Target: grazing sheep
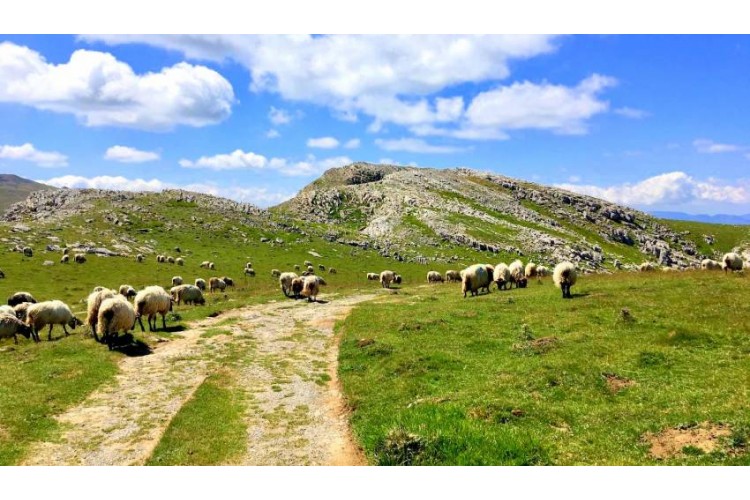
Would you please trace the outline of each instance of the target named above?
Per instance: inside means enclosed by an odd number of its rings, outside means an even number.
[[[313,265],[311,261],[305,260],[304,265],[307,266],[311,266]]]
[[[255,277],[256,274],[254,269],[250,268],[245,268],[244,273],[246,276]]]
[[[304,279],[301,295],[308,298],[308,302],[312,302],[317,301],[317,296],[319,293],[319,287],[327,284],[321,277],[317,276],[305,276]]]
[[[136,290],[131,286],[125,284],[120,286],[118,291],[120,295],[121,295],[127,299],[129,299],[136,296],[137,294]]]
[[[49,325],[48,340],[51,340],[51,333],[54,325],[58,324],[62,325],[65,335],[69,336],[66,325],[74,329],[83,323],[75,317],[68,306],[60,300],[52,300],[31,305],[27,310],[27,314],[26,323],[33,328],[33,333],[35,341],[39,342],[39,330],[48,325]]]
[[[200,265],[199,267],[208,269],[211,262],[207,261],[203,261]]]
[[[298,277],[293,279],[291,283],[291,290],[292,294],[295,299],[299,299],[303,290],[305,277]]]
[[[181,276],[173,276],[172,281],[171,279],[172,286],[177,286],[183,284],[183,280]]]
[[[7,314],[0,314],[0,338],[10,338],[12,335],[15,344],[18,344],[17,334],[21,334],[28,339],[32,336],[32,328],[27,325],[13,315]]]
[[[92,292],[87,298],[87,314],[86,323],[90,328],[91,333],[94,338],[99,341],[96,331],[98,320],[98,313],[102,302],[109,298],[115,297],[117,294],[114,290],[104,289],[104,290]]]
[[[3,314],[8,314],[13,316],[16,317],[16,313],[14,307],[7,305],[0,305],[0,315]]]
[[[511,288],[513,283],[516,285],[516,288],[525,288],[527,284],[527,280],[525,276],[524,270],[524,266],[520,260],[516,260],[508,266],[511,276]]]
[[[271,273],[272,277],[280,277],[281,273],[278,269],[272,269]]]
[[[166,257],[163,255],[159,254],[158,256],[157,254],[157,263],[165,263],[166,261]]]
[[[206,287],[206,283],[204,279],[198,278],[197,278],[194,283],[194,285],[202,291],[205,291]]]
[[[67,254],[63,255],[62,256],[60,262],[61,263],[69,263],[70,259],[70,256]]]
[[[106,289],[106,287],[101,286],[97,286],[91,291],[96,292],[101,291]]]
[[[163,329],[166,330],[166,324],[165,317],[168,312],[172,311],[172,299],[162,287],[158,286],[149,286],[139,292],[135,297],[134,302],[137,320],[143,332],[145,329],[142,324],[142,317],[147,316],[150,331],[156,330],[157,314],[161,314],[162,317]]]
[[[69,253],[69,248],[65,247],[67,248],[63,248],[62,253],[64,255],[68,255]]]
[[[648,272],[656,270],[656,266],[652,263],[648,262],[645,262],[641,264],[636,268],[641,272]]]
[[[438,272],[436,271],[429,271],[427,274],[427,282],[430,283],[441,282],[441,284],[444,280],[443,276]]]
[[[217,277],[211,277],[209,280],[209,292],[213,293],[213,291],[217,289],[221,291],[224,291],[226,287],[226,283],[222,280]]]
[[[214,262],[210,262],[208,266],[208,269],[213,270],[215,270],[215,266]]]
[[[549,269],[546,266],[540,265],[536,267],[536,275],[539,277],[545,277],[549,275],[550,273]]]
[[[296,273],[290,272],[285,272],[280,274],[279,279],[279,283],[282,291],[286,297],[290,297],[291,288],[293,280],[299,277]]]
[[[570,288],[577,282],[577,273],[575,265],[573,263],[566,261],[556,265],[553,272],[553,281],[557,287],[561,288],[563,298],[572,298]]]
[[[86,262],[86,257],[85,255],[81,253],[78,253],[74,255],[74,262],[80,264],[82,264]]]
[[[246,262],[245,268],[251,268],[253,267],[252,262],[248,261],[249,262]]]
[[[368,280],[379,280],[379,275],[376,273],[367,273],[367,275],[366,275]]]
[[[381,272],[379,278],[382,288],[390,288],[390,284],[396,282],[396,278],[397,274],[390,270],[386,270]]]
[[[28,292],[16,292],[7,299],[7,304],[12,307],[24,302],[35,303],[37,302],[35,298]]]
[[[137,254],[136,256],[136,260],[139,264],[140,263],[144,261],[144,255],[142,254]]]
[[[337,270],[334,268],[329,268],[329,274],[337,274]]]
[[[310,266],[307,266],[306,271],[308,273],[314,274],[314,267],[312,265],[308,265]]]
[[[23,302],[13,307],[14,313],[17,318],[25,322],[26,320],[28,308],[33,304],[29,302]]]
[[[175,262],[175,258],[171,256],[167,256],[166,261],[167,259],[167,263],[174,264]]]
[[[175,259],[175,263],[180,266],[184,266],[184,259],[180,257]]]
[[[445,280],[449,282],[460,282],[461,280],[461,276],[459,271],[455,270],[448,270],[445,274]]]
[[[234,281],[230,278],[226,276],[224,276],[220,278],[223,282],[224,281],[227,287],[234,287]]]
[[[320,269],[318,270],[325,272],[326,268],[324,265],[320,264],[319,264],[318,268]]]
[[[705,259],[703,260],[702,260],[700,265],[702,270],[721,270],[722,268],[722,264],[714,260],[710,259]]]
[[[187,284],[177,286],[170,288],[170,294],[172,298],[178,305],[182,302],[186,304],[191,304],[202,305],[206,303],[201,290],[197,286]]]
[[[620,269],[622,268],[622,264],[620,260],[619,259],[615,259],[613,263],[613,265],[615,268],[616,269]]]
[[[537,273],[537,266],[534,262],[530,262],[525,266],[524,275],[527,280],[536,277]]]
[[[294,266],[294,270],[297,271],[301,270],[300,269],[300,265],[296,264]]]
[[[496,283],[498,290],[502,289],[506,289],[506,285],[512,286],[511,280],[511,276],[509,268],[505,263],[500,263],[494,268],[493,277],[493,281]]]
[[[739,271],[743,269],[743,261],[739,254],[732,252],[725,254],[722,258],[721,265],[726,274],[729,271]]]
[[[490,291],[489,287],[493,275],[489,272],[485,264],[475,264],[461,271],[462,283],[462,292],[465,298],[468,290],[472,296],[478,295],[482,288],[486,289],[488,294]]]
[[[114,342],[120,331],[126,333],[134,329],[136,317],[135,309],[125,297],[119,296],[115,296],[104,300],[101,304],[98,313],[97,332],[101,339],[101,342],[106,343],[109,349],[112,350]]]
[[[30,247],[24,247],[23,250],[22,250],[25,257],[32,257],[33,255],[33,249]]]

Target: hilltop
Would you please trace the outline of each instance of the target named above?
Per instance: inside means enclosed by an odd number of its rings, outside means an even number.
[[[40,190],[53,190],[56,188],[39,183],[11,174],[0,174],[0,214],[13,204],[22,201],[32,192]]]

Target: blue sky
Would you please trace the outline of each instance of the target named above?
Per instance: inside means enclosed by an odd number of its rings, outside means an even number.
[[[750,125],[747,111],[750,100],[750,38],[746,36],[679,36],[375,37],[323,36],[319,37],[147,36],[0,36],[0,170],[60,186],[136,189],[183,187],[268,206],[288,198],[328,168],[359,160],[443,168],[464,166],[571,189],[648,210],[675,210],[696,213],[750,213]]]

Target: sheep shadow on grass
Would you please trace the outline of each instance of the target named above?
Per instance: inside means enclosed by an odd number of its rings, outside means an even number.
[[[158,330],[164,333],[177,333],[186,330],[186,327],[183,325],[171,325],[173,326],[169,326],[165,329]]]
[[[112,350],[119,352],[129,357],[138,357],[148,355],[153,352],[149,345],[142,341],[135,339],[133,335],[129,333],[116,337],[111,340]]]

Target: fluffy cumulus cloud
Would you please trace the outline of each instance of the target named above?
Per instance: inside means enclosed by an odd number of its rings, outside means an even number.
[[[332,137],[320,137],[318,138],[311,138],[307,140],[307,147],[311,148],[328,149],[333,149],[338,147],[340,143],[336,138]]]
[[[225,170],[268,170],[277,171],[286,176],[313,176],[321,174],[327,169],[346,165],[352,163],[351,158],[344,156],[340,156],[322,159],[318,159],[313,155],[308,155],[305,160],[298,161],[275,157],[270,159],[263,155],[238,149],[230,153],[211,156],[203,156],[195,160],[181,159],[178,164],[184,168],[210,169],[218,171]]]
[[[698,153],[702,153],[713,154],[735,152],[747,149],[737,145],[718,143],[712,140],[706,139],[697,139],[692,143]]]
[[[53,151],[50,152],[37,150],[32,143],[26,143],[18,146],[8,145],[0,145],[0,159],[31,162],[41,167],[62,167],[68,165],[68,159],[66,155]]]
[[[210,183],[176,184],[155,179],[147,180],[138,178],[132,179],[121,176],[104,176],[88,177],[69,175],[38,181],[38,182],[57,187],[105,189],[132,191],[150,191],[157,192],[167,189],[181,189],[228,198],[236,201],[251,203],[263,207],[271,206],[282,202],[292,197],[294,193],[283,191],[275,191],[262,187],[243,187],[237,186],[223,187]]]
[[[448,146],[434,145],[428,143],[421,139],[411,138],[402,138],[400,139],[391,139],[387,140],[381,139],[376,139],[375,144],[382,149],[386,151],[399,151],[415,153],[436,154],[454,153],[464,151],[464,148]]]
[[[704,180],[698,180],[682,171],[675,171],[651,177],[636,183],[628,183],[606,187],[592,185],[570,184],[559,184],[557,187],[627,205],[649,206],[658,205],[678,205],[699,202],[706,202],[740,204],[750,203],[750,187],[741,183],[730,184],[711,178]]]
[[[82,39],[113,44],[142,43],[182,52],[187,58],[216,61],[231,59],[245,66],[251,74],[251,90],[258,92],[273,92],[288,100],[308,102],[328,107],[341,119],[356,120],[360,114],[373,119],[373,131],[388,122],[406,126],[425,126],[453,122],[460,119],[466,111],[462,96],[439,97],[437,94],[457,85],[502,80],[510,75],[509,65],[511,61],[532,58],[556,50],[554,36],[493,35],[485,36],[464,35],[306,36],[157,36],[87,35]],[[497,138],[498,132],[470,131],[454,133],[457,138]],[[276,113],[269,118],[283,120],[284,114]]]
[[[143,163],[157,160],[161,157],[158,153],[139,150],[138,149],[126,146],[115,145],[107,149],[104,156],[104,159],[123,163]]]
[[[204,66],[197,66],[182,62],[155,72],[136,74],[131,67],[108,53],[88,50],[75,50],[67,63],[49,64],[41,54],[29,48],[4,41],[0,46],[0,102],[17,103],[44,110],[75,115],[87,126],[118,126],[149,130],[168,130],[178,125],[199,127],[220,122],[229,116],[235,99],[231,84],[218,73]]]

